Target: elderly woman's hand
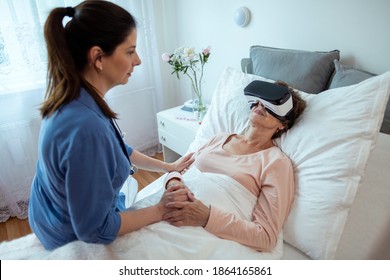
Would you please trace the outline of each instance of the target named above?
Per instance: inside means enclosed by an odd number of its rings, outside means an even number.
[[[188,201],[192,201],[194,200],[194,196],[192,192],[180,181],[177,181],[175,185],[171,185],[164,193],[159,203],[160,208],[162,212],[163,213],[167,213],[167,212],[172,210],[172,208],[166,206],[170,203],[183,202]]]
[[[194,199],[194,201],[172,202],[167,203],[166,206],[167,208],[171,208],[171,211],[166,212],[163,216],[163,220],[164,220],[173,225],[178,226],[200,226],[205,227],[208,221],[210,214],[210,208],[201,202],[200,200]]]

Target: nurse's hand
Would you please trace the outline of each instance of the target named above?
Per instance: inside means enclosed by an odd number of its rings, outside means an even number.
[[[168,172],[175,171],[183,173],[186,171],[193,162],[194,161],[193,154],[194,153],[190,153],[180,158],[174,162],[169,164],[169,170],[167,170]]]

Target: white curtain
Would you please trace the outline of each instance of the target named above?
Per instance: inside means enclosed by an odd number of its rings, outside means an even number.
[[[0,222],[4,222],[10,217],[15,216],[22,219],[27,217],[28,202],[32,180],[34,176],[37,157],[37,141],[41,119],[39,115],[38,108],[44,97],[47,63],[46,52],[43,34],[43,26],[48,13],[55,6],[76,6],[80,1],[48,0],[0,0]],[[158,144],[156,114],[162,107],[160,78],[155,69],[159,69],[159,55],[157,51],[153,18],[152,0],[126,1],[112,1],[130,11],[137,21],[138,25],[138,34],[137,47],[142,63],[134,72],[128,84],[114,89],[106,95],[107,101],[110,105],[120,116],[119,124],[122,130],[126,132],[126,140],[133,148],[151,154],[157,150]]]

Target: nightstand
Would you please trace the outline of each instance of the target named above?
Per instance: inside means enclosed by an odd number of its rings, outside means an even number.
[[[164,161],[169,162],[173,162],[186,153],[190,145],[194,139],[197,131],[200,125],[196,119],[193,112],[181,110],[182,106],[180,106],[165,110],[157,113],[158,130],[159,142],[162,144]]]

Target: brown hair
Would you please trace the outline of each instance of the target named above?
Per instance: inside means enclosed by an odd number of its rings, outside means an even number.
[[[294,125],[295,121],[298,119],[305,109],[306,107],[306,101],[302,99],[299,95],[297,91],[292,88],[286,83],[282,81],[277,81],[274,83],[285,87],[286,87],[292,96],[293,102],[293,109],[291,116],[289,120],[282,121],[280,120],[283,125],[284,125],[284,129],[283,130],[279,130],[272,136],[272,140],[279,137]]]
[[[116,114],[110,108],[94,87],[82,78],[82,73],[85,69],[88,63],[87,53],[94,46],[99,46],[107,56],[112,55],[118,45],[124,42],[126,38],[136,27],[136,23],[132,15],[122,8],[110,2],[99,0],[89,0],[81,3],[73,8],[56,8],[51,11],[45,23],[44,32],[47,48],[48,58],[47,86],[45,100],[41,105],[40,110],[42,117],[49,116],[57,110],[63,105],[79,97],[81,87],[84,87],[95,100],[106,116],[116,119]],[[64,27],[62,22],[65,16],[69,16],[73,18]]]

